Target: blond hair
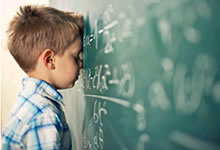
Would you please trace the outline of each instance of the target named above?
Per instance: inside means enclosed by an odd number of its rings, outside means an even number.
[[[83,36],[83,32],[84,24],[82,15],[76,13],[66,12],[48,6],[30,5],[20,7],[20,9],[16,15],[11,22],[8,29],[8,48],[10,52],[19,65],[26,73],[32,71],[35,67],[39,56],[40,56],[41,52],[48,48],[53,50],[55,54],[60,53],[62,54],[66,48],[68,48],[74,41],[78,37]]]

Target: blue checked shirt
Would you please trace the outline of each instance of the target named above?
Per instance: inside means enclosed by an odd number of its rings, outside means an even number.
[[[2,134],[2,150],[18,150],[22,149],[31,150],[41,150],[39,149],[48,150],[72,150],[70,131],[65,118],[64,113],[61,107],[62,101],[62,96],[59,92],[46,82],[38,79],[27,77],[23,79],[23,85],[22,89],[19,94],[15,104],[10,115],[8,122],[7,122]]]

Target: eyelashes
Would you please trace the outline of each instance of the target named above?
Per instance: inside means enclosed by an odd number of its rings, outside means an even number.
[[[83,52],[80,52],[77,56],[73,56],[73,57],[76,62],[84,60],[83,59]]]

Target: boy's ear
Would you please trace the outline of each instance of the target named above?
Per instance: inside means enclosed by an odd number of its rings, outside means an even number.
[[[43,62],[43,63],[47,68],[51,69],[55,69],[55,60],[54,55],[55,57],[54,51],[50,49],[45,49],[41,54],[41,58]]]

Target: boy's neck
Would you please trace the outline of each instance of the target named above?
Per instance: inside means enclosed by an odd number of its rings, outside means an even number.
[[[34,78],[48,82],[50,84],[51,84],[49,80],[44,76],[43,75],[38,73],[34,71],[32,72],[27,73],[28,77]]]

